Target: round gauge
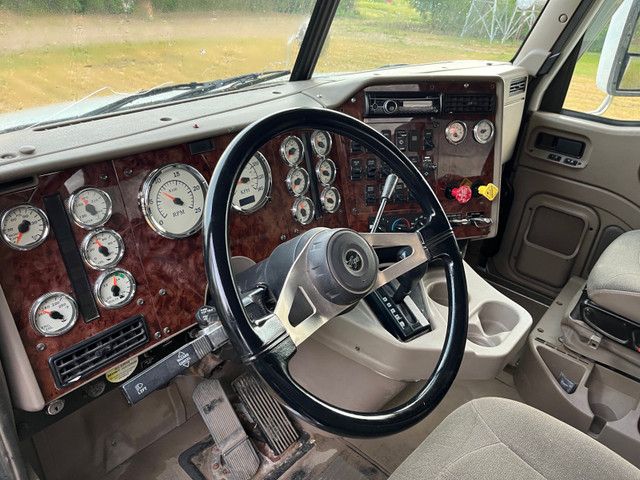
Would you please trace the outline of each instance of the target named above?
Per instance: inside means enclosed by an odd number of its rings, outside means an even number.
[[[327,186],[331,184],[335,180],[336,172],[336,167],[333,161],[329,158],[325,158],[318,163],[316,167],[316,174],[318,179],[322,185]]]
[[[283,141],[281,145],[280,152],[285,162],[290,166],[295,166],[299,164],[303,158],[304,146],[302,142],[298,137],[294,136],[287,136]]]
[[[141,192],[141,205],[145,218],[152,229],[161,236],[173,239],[185,238],[197,232],[201,227],[204,203],[207,187],[207,183],[201,174],[193,167],[183,164],[168,164],[151,172],[144,181]]]
[[[49,222],[44,212],[39,208],[26,204],[22,204],[10,208],[4,212],[0,218],[0,233],[2,238],[11,248],[24,251],[32,249],[44,242],[49,232]]]
[[[445,136],[448,141],[453,144],[458,144],[462,142],[466,138],[467,132],[467,128],[465,123],[461,121],[453,121],[446,127],[445,132]]]
[[[69,199],[69,210],[75,223],[81,227],[87,229],[92,229],[103,225],[110,219],[112,212],[112,202],[110,196],[105,192],[97,188],[89,187],[81,190],[73,194]]]
[[[95,286],[95,293],[98,300],[104,308],[113,309],[121,307],[129,303],[135,295],[136,283],[131,273],[123,269],[118,268],[105,271],[98,279]]]
[[[316,130],[312,132],[311,136],[311,140],[312,148],[317,155],[323,157],[327,155],[331,149],[332,144],[332,140],[330,134],[325,131]]]
[[[30,322],[35,331],[44,336],[48,337],[60,335],[70,330],[77,320],[78,310],[76,302],[70,295],[60,292],[52,292],[39,297],[32,306],[30,312]]]
[[[488,143],[492,139],[494,135],[494,126],[492,122],[487,119],[483,119],[478,122],[474,127],[473,132],[475,140],[479,143],[484,144]]]
[[[309,224],[313,219],[315,211],[314,206],[311,199],[303,196],[296,199],[291,210],[294,218],[296,221],[303,225]]]
[[[309,175],[305,169],[301,168],[295,168],[290,171],[287,176],[285,181],[288,188],[291,193],[296,196],[300,196],[305,194],[309,188],[310,181]]]
[[[262,207],[268,200],[272,182],[271,171],[269,166],[265,158],[260,152],[256,152],[247,163],[242,171],[233,194],[232,201],[232,208],[238,212],[244,214],[253,213]]]
[[[107,229],[99,229],[88,234],[83,241],[81,247],[81,253],[86,263],[91,267],[98,270],[104,270],[117,264],[122,258],[124,254],[124,243],[121,237],[117,232]]]
[[[328,213],[335,213],[338,209],[340,205],[341,199],[339,192],[335,187],[327,187],[322,191],[321,195],[321,199],[323,207]]]

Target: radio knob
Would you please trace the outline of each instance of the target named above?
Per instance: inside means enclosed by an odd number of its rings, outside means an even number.
[[[396,112],[398,108],[398,103],[394,100],[386,100],[384,103],[383,108],[386,114],[392,114]]]

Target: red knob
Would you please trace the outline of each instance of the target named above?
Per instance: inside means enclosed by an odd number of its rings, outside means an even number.
[[[468,202],[472,197],[472,189],[468,186],[464,185],[457,188],[452,188],[451,193],[458,202],[463,204]]]

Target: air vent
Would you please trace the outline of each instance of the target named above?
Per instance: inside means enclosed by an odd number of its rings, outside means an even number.
[[[524,93],[526,88],[526,77],[522,77],[517,79],[512,80],[509,87],[509,97],[510,97]]]
[[[495,106],[495,95],[477,94],[466,94],[464,95],[445,95],[443,101],[443,109],[444,113],[456,114],[465,113],[493,113]]]
[[[57,388],[63,388],[71,385],[119,359],[128,353],[149,342],[150,338],[147,326],[143,315],[137,315],[107,330],[56,354],[49,359],[49,363]]]

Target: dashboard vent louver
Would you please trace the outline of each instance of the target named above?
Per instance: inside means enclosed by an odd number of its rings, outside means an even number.
[[[132,351],[149,342],[150,338],[148,329],[143,315],[137,315],[121,323],[82,342],[60,352],[50,358],[49,363],[57,388],[63,388],[69,386],[108,365]]]
[[[454,114],[469,113],[492,113],[495,108],[495,96],[491,94],[465,94],[463,95],[444,95],[443,102],[443,109],[444,113]]]
[[[511,81],[509,88],[509,95],[510,97],[524,93],[526,88],[526,81],[527,81],[526,77],[521,77]]]

